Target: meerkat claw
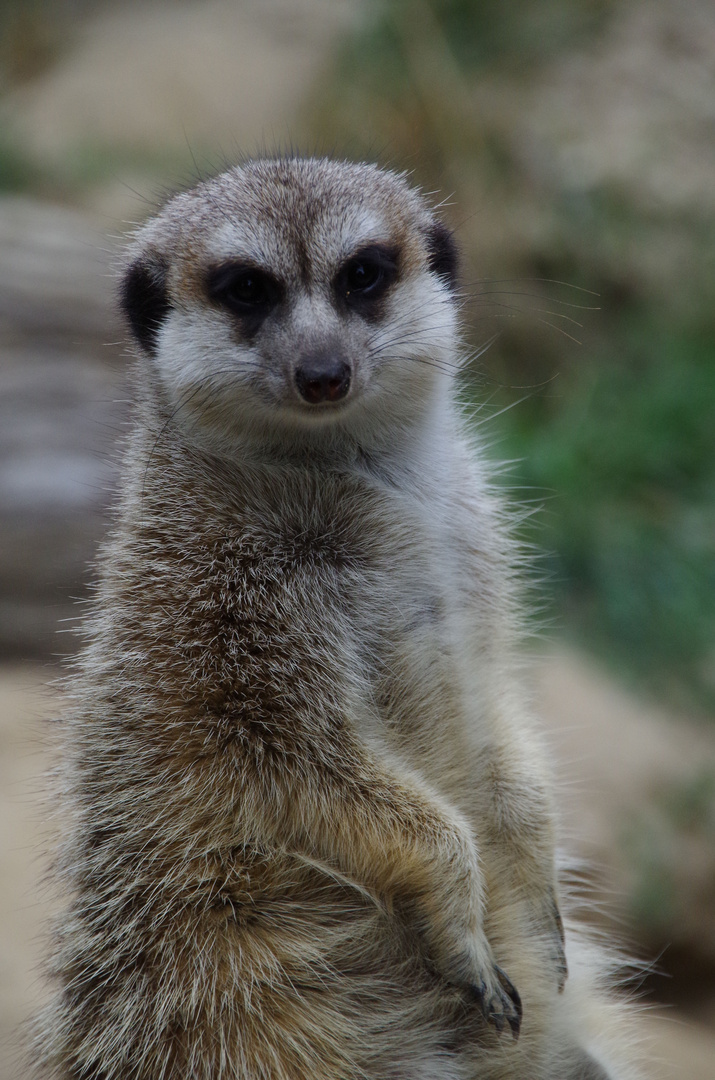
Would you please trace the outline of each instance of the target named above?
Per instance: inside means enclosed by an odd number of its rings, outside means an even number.
[[[555,962],[557,977],[557,984],[558,992],[562,994],[568,975],[568,966],[565,951],[565,935],[563,923],[555,896],[552,902],[553,912],[553,916],[557,938],[554,949],[555,953]]]
[[[509,1025],[515,1042],[519,1036],[523,1012],[520,994],[506,974],[499,966],[495,964],[495,970],[500,983],[500,987],[503,992],[504,1014]]]
[[[470,988],[470,994],[479,1004],[482,1013],[486,1021],[494,1027],[500,1035],[508,1024],[515,1042],[519,1036],[523,1011],[520,995],[509,978],[498,965],[493,965],[499,983],[490,994],[485,980],[480,980],[480,984],[472,984]]]

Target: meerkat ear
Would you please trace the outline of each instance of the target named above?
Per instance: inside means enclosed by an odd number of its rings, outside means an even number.
[[[125,272],[120,291],[120,305],[135,337],[142,348],[151,355],[155,354],[157,334],[163,321],[171,309],[166,282],[167,268],[165,260],[157,256],[143,256],[132,263]]]
[[[459,255],[452,231],[443,222],[435,221],[431,227],[427,236],[429,265],[430,270],[443,280],[452,290],[456,290],[459,267]]]

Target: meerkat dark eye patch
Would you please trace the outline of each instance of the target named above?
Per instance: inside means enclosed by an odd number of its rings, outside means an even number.
[[[369,311],[374,309],[398,276],[398,261],[396,248],[376,244],[365,247],[353,255],[342,265],[335,279],[335,287],[338,298],[349,307],[359,310]]]
[[[428,256],[429,269],[439,277],[453,290],[457,287],[459,268],[459,259],[458,250],[451,231],[444,223],[437,221],[432,226],[427,236]]]
[[[249,264],[240,262],[232,262],[222,264],[209,270],[206,281],[206,287],[209,298],[245,321],[248,329],[257,327],[281,299],[283,291],[279,282],[265,271]]]
[[[160,257],[153,259],[140,259],[133,263],[126,272],[122,281],[120,292],[120,306],[139,344],[150,354],[155,353],[157,335],[162,323],[171,309],[166,282],[167,265]]]

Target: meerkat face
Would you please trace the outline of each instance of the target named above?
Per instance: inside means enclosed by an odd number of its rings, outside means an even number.
[[[122,306],[142,352],[157,374],[163,395],[179,423],[217,448],[240,444],[259,430],[299,437],[328,428],[364,437],[386,425],[405,425],[428,406],[438,383],[450,377],[455,365],[455,303],[456,255],[451,235],[402,178],[368,165],[297,159],[253,162],[230,171],[175,198],[137,236],[122,284]]]

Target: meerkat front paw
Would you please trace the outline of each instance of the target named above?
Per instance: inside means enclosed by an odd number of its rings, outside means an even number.
[[[469,989],[470,995],[478,1002],[484,1018],[494,1026],[500,1034],[508,1023],[515,1041],[519,1038],[523,1010],[520,995],[507,975],[498,965],[494,964],[492,970],[497,979],[490,984],[481,979],[479,986],[472,984]]]
[[[514,1040],[518,1039],[522,1020],[522,1004],[520,996],[510,979],[494,960],[488,944],[484,938],[478,949],[479,958],[476,978],[472,977],[466,987],[469,996],[478,1003],[485,1020],[489,1023],[501,1034],[508,1023]]]
[[[482,934],[473,937],[471,947],[462,951],[448,963],[441,965],[441,973],[446,980],[464,990],[470,999],[477,1002],[486,1021],[501,1035],[508,1023],[514,1040],[518,1039],[522,1020],[522,1005],[519,993],[507,975],[494,960],[490,946]]]

